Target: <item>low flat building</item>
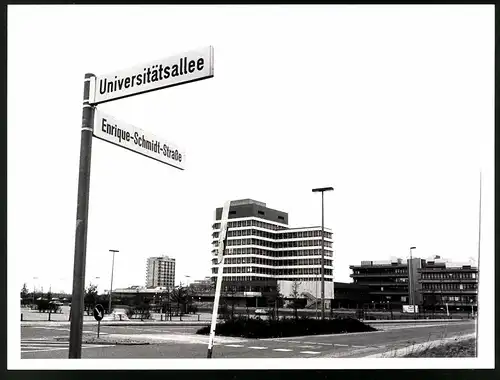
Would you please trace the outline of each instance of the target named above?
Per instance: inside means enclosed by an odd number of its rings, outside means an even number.
[[[477,308],[478,282],[478,267],[471,262],[463,263],[456,263],[443,259],[439,255],[433,259],[425,262],[419,270],[423,301],[423,307],[427,310],[446,310],[446,306],[453,311],[472,311]]]
[[[408,305],[410,302],[410,289],[414,291],[415,304],[420,305],[422,301],[419,278],[420,274],[419,270],[425,261],[418,258],[413,258],[411,264],[412,269],[411,274],[408,269],[410,260],[404,260],[400,258],[391,258],[390,260],[376,261],[362,261],[360,265],[351,265],[350,268],[353,273],[349,276],[352,277],[355,284],[365,286],[369,288],[369,306],[375,308],[385,309],[389,307],[402,309],[402,305]]]

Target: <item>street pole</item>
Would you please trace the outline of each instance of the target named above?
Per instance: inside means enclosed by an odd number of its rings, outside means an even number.
[[[89,104],[89,98],[91,95],[91,88],[95,88],[95,74],[86,73],[85,76],[83,101],[79,172],[76,225],[72,297],[71,308],[70,334],[69,349],[69,358],[81,359],[81,352],[83,321],[84,295],[85,273],[88,218],[89,192],[91,161],[92,139],[95,107]]]
[[[324,188],[320,188],[312,189],[313,192],[321,192],[322,198],[322,221],[321,236],[322,240],[321,259],[321,319],[324,320],[325,314],[325,294],[324,271],[324,191],[334,191],[333,187],[326,187]]]
[[[322,225],[321,234],[322,240],[321,261],[321,319],[324,320],[325,316],[325,293],[324,272],[324,192],[321,193],[322,203]]]
[[[112,252],[112,264],[111,277],[111,281],[109,295],[109,301],[108,314],[111,314],[112,298],[113,281],[114,265],[115,253],[120,251],[111,249],[108,251]]]
[[[410,247],[410,251],[409,272],[409,286],[411,301],[412,307],[413,305],[413,310],[414,318],[416,318],[416,314],[415,295],[415,291],[414,280],[413,271],[412,254],[412,250],[417,248],[415,247]]]

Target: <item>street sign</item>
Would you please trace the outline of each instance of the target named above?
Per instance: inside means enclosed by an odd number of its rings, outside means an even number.
[[[113,117],[96,110],[93,132],[93,135],[98,138],[164,163],[184,171],[185,165],[185,152],[173,144],[161,138],[134,126],[118,120]]]
[[[103,319],[104,315],[104,307],[100,304],[96,304],[93,311],[94,318],[98,321],[100,321]]]
[[[213,46],[208,46],[199,49],[144,64],[137,65],[129,69],[118,71],[97,77],[95,83],[92,93],[90,95],[89,103],[94,105],[164,88],[195,81],[210,78],[214,76],[213,54]]]

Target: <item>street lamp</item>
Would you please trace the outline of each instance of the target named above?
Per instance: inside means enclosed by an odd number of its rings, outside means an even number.
[[[413,246],[414,247],[410,247],[410,252],[409,271],[409,283],[410,299],[411,303],[413,306],[413,310],[414,316],[416,312],[415,307],[415,287],[413,281],[413,272],[412,274],[413,269],[412,260],[412,250],[417,248]]]
[[[321,319],[324,319],[325,306],[324,281],[324,191],[332,191],[335,189],[332,187],[325,187],[323,188],[318,188],[312,189],[312,192],[321,192],[322,200],[322,229],[321,231],[322,235],[321,264]]]
[[[113,281],[114,263],[115,253],[119,252],[119,250],[115,250],[111,249],[108,251],[112,252],[112,262],[111,279],[111,283],[109,293],[109,305],[108,309],[109,309],[108,313],[111,314],[112,298]]]
[[[33,302],[31,310],[32,309],[33,311],[35,304],[35,294],[36,290],[35,285],[35,281],[33,281]],[[33,277],[33,280],[38,280],[38,277]]]

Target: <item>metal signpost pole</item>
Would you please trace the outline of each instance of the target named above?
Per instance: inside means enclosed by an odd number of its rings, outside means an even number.
[[[216,325],[218,314],[218,307],[222,284],[225,245],[227,240],[227,221],[229,212],[230,200],[224,204],[221,216],[221,228],[219,238],[218,256],[219,262],[218,272],[217,279],[211,323],[209,340],[207,354],[207,358],[212,358],[213,348],[213,342],[215,337],[215,333]]]
[[[81,350],[83,323],[84,295],[87,231],[91,159],[92,137],[95,107],[89,104],[89,98],[91,94],[91,90],[95,85],[95,74],[86,74],[84,84],[83,109],[82,122],[78,190],[75,243],[72,298],[71,307],[70,336],[69,347],[69,358],[81,358]]]

